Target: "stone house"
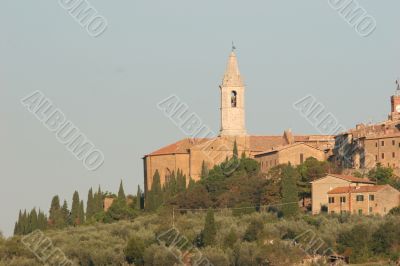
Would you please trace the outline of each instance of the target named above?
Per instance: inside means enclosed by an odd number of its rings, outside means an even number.
[[[355,187],[362,186],[360,185],[367,186],[374,186],[375,182],[362,178],[358,178],[353,176],[339,175],[333,174],[329,174],[322,178],[315,180],[311,183],[312,189],[311,187],[312,199],[312,213],[316,214],[320,213],[323,207],[328,207],[329,201],[328,192],[338,187],[349,187],[347,186]]]
[[[264,172],[268,172],[269,169],[280,164],[290,164],[294,166],[301,164],[308,158],[312,157],[320,161],[326,160],[326,152],[323,150],[316,147],[303,142],[298,142],[300,143],[296,143],[277,147],[264,152],[260,153],[254,155],[254,159],[260,163],[261,171]]]
[[[375,185],[371,186],[344,186],[335,188],[328,192],[328,212],[332,214],[352,213],[353,214],[365,214],[369,215],[373,214],[386,215],[391,209],[400,205],[400,192],[389,185]]]

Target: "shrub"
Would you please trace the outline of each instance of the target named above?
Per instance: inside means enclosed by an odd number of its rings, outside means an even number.
[[[264,227],[263,221],[260,219],[253,219],[247,228],[245,233],[243,239],[244,240],[249,242],[256,241],[261,233]]]
[[[124,251],[126,261],[132,264],[139,265],[143,265],[144,263],[143,254],[144,256],[145,245],[144,241],[135,237],[134,237],[129,240],[127,245]]]

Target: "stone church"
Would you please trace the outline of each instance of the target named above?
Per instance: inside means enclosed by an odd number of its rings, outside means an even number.
[[[303,151],[293,147],[297,144],[306,145],[308,149],[303,149],[306,151],[311,150],[313,156],[317,150],[325,159],[325,154],[332,150],[334,143],[334,136],[318,135],[294,135],[290,130],[286,130],[281,136],[263,135],[252,135],[247,132],[245,124],[245,93],[246,89],[239,70],[236,54],[233,50],[229,56],[227,66],[220,87],[220,119],[221,123],[219,135],[212,138],[191,138],[183,139],[168,145],[148,154],[143,157],[144,169],[144,178],[145,192],[151,189],[153,175],[157,169],[160,174],[162,186],[170,174],[179,170],[188,177],[199,181],[203,160],[209,169],[222,162],[228,157],[233,156],[233,147],[236,140],[239,155],[243,153],[252,158],[259,160],[260,164],[264,165],[263,156],[275,156],[273,151],[278,150],[285,150],[287,155],[293,157],[293,152],[298,157],[304,159],[311,156],[301,153]],[[266,161],[270,166],[285,162],[292,161],[282,156],[280,158]],[[268,168],[263,167],[261,168],[267,170]]]

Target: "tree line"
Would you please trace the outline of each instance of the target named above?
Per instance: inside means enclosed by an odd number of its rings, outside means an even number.
[[[80,197],[78,191],[73,192],[71,208],[69,208],[68,203],[65,199],[61,205],[60,197],[56,195],[52,198],[49,211],[48,216],[41,210],[37,211],[34,207],[30,212],[25,210],[19,212],[19,216],[14,228],[14,235],[25,235],[37,230],[56,229],[60,229],[71,226],[77,226],[85,224],[90,224],[98,222],[108,223],[124,219],[132,219],[137,216],[139,211],[143,209],[144,203],[144,195],[139,185],[135,196],[130,195],[126,196],[124,190],[122,180],[117,195],[107,192],[103,192],[100,187],[95,191],[91,188],[89,189],[86,204],[86,209],[83,201]],[[113,201],[110,207],[106,210],[104,208],[104,198],[111,198]]]

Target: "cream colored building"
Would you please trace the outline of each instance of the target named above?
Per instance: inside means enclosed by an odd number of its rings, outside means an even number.
[[[301,164],[308,158],[312,157],[320,161],[326,160],[326,151],[306,143],[302,142],[299,142],[291,144],[277,147],[261,153],[255,154],[254,157],[260,164],[262,172],[268,172],[269,169],[280,164],[290,164],[294,166]]]
[[[163,186],[167,177],[179,169],[187,178],[192,177],[195,181],[200,179],[202,162],[204,161],[209,169],[222,162],[228,157],[232,156],[234,143],[237,143],[239,155],[243,153],[252,158],[257,154],[275,148],[300,142],[320,149],[327,150],[332,149],[334,144],[334,136],[320,135],[294,135],[289,131],[285,131],[284,134],[276,136],[261,136],[248,134],[245,125],[245,87],[239,69],[236,54],[232,51],[229,56],[227,66],[220,87],[220,118],[221,126],[219,135],[212,138],[187,138],[166,146],[148,154],[143,157],[145,194],[151,188],[154,174],[157,169],[160,174],[161,182]]]
[[[372,186],[348,186],[335,188],[328,192],[328,212],[331,214],[341,214],[345,213],[373,215],[373,214],[386,215],[391,209],[400,205],[400,192],[389,185],[374,185]]]
[[[363,185],[366,186],[372,186],[376,183],[367,179],[343,175],[329,174],[322,178],[315,180],[311,182],[312,188],[311,187],[312,199],[312,213],[316,214],[320,213],[322,208],[324,207],[328,208],[329,201],[328,192],[336,188],[341,187],[355,187]]]

